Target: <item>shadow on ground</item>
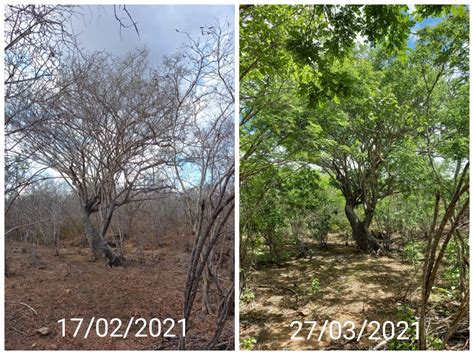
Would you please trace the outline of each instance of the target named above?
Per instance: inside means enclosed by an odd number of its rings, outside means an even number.
[[[406,295],[408,288],[413,291],[411,280],[416,272],[413,266],[402,262],[397,255],[377,256],[361,254],[353,245],[345,245],[345,241],[339,235],[332,235],[327,248],[319,248],[314,252],[315,256],[311,259],[294,259],[280,266],[270,266],[254,272],[250,281],[250,286],[255,295],[255,301],[241,307],[241,338],[253,337],[256,341],[254,350],[339,349],[370,349],[376,345],[377,341],[369,340],[370,331],[357,342],[343,339],[336,341],[330,339],[327,331],[318,340],[320,327],[325,321],[338,321],[342,324],[347,321],[353,321],[359,330],[364,321],[396,321],[396,311]],[[318,321],[318,326],[310,339],[306,341],[311,325],[307,325],[297,334],[306,340],[292,340],[291,336],[298,330],[296,326],[290,326],[293,321]],[[311,283],[316,277],[319,281],[319,291],[312,296],[310,288]]]

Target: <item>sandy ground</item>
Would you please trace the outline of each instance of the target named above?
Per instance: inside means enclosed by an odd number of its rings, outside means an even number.
[[[93,317],[106,319],[119,318],[123,323],[119,333],[123,333],[130,317],[150,319],[155,318],[162,320],[166,318],[181,319],[183,292],[190,253],[185,247],[186,243],[168,240],[157,250],[145,252],[145,263],[139,263],[130,257],[126,267],[106,268],[103,262],[91,262],[89,251],[84,248],[73,247],[60,250],[60,256],[56,258],[48,247],[37,247],[40,263],[34,267],[30,265],[28,254],[22,252],[20,243],[7,245],[9,260],[10,276],[5,279],[5,349],[72,349],[76,350],[89,349],[120,350],[137,349],[171,349],[177,346],[177,338],[149,337],[139,337],[130,336],[126,339],[106,337],[100,338],[93,332],[84,340],[85,326],[81,329],[78,336],[74,337],[75,323],[66,322],[66,336],[62,337],[59,319],[83,318],[87,321]],[[187,334],[188,348],[199,349],[209,340],[215,325],[215,317],[202,314],[200,310],[200,296],[198,295],[195,305],[194,317],[187,321],[192,326]],[[229,318],[222,338],[228,337],[233,334],[233,319]],[[37,330],[46,326],[50,332],[47,336],[39,334]],[[141,327],[141,323],[131,327],[130,334],[135,334]],[[181,328],[177,326],[170,334],[179,334]]]
[[[256,339],[255,350],[338,349],[365,349],[372,348],[379,342],[367,339],[371,332],[365,331],[359,342],[343,339],[336,341],[330,339],[327,330],[319,340],[319,333],[325,321],[337,321],[343,324],[347,321],[354,321],[356,331],[360,329],[364,321],[397,321],[395,314],[403,299],[415,271],[411,265],[401,262],[397,256],[372,256],[359,253],[354,246],[348,245],[341,239],[331,236],[328,247],[315,250],[315,256],[311,259],[294,259],[281,266],[270,266],[254,272],[250,284],[256,299],[241,308],[241,338],[252,337]],[[297,331],[297,326],[290,326],[293,321],[317,321],[317,326],[312,336],[306,340],[312,324],[305,325],[298,335],[305,340],[291,340],[291,336]],[[311,295],[309,289],[313,278],[319,278],[320,288],[316,295]],[[372,326],[368,330],[376,330]],[[412,284],[409,291],[413,291]],[[349,322],[346,328],[351,327]]]

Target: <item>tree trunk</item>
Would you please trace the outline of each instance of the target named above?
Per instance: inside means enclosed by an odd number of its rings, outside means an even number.
[[[7,253],[6,249],[5,247],[4,254],[4,266],[5,264],[4,272],[4,276],[7,277],[9,276],[9,265],[6,252]]]
[[[426,318],[425,311],[424,311],[420,314],[419,323],[419,330],[418,349],[416,350],[426,350],[427,345],[426,338]]]
[[[53,220],[53,243],[54,249],[53,254],[54,252],[54,256],[58,257],[59,255],[59,245],[60,233],[60,229],[56,224],[56,222],[54,218]]]
[[[365,252],[372,252],[376,251],[383,250],[379,243],[373,236],[369,229],[370,223],[373,216],[371,215],[366,216],[365,221],[360,221],[354,210],[354,207],[346,203],[345,212],[351,226],[353,239],[354,239],[359,249]]]
[[[468,257],[466,257],[465,246],[461,234],[457,228],[454,233],[457,240],[457,255],[458,263],[460,268],[459,283],[459,291],[462,298],[465,296],[468,291],[468,287],[466,285],[466,280],[468,280],[468,266],[466,260],[468,260]]]
[[[291,224],[292,233],[298,247],[298,258],[305,258],[307,255],[307,249],[305,244],[301,238],[301,235],[302,223],[299,219],[295,219]]]
[[[115,254],[113,250],[106,242],[101,234],[97,230],[90,219],[91,214],[88,210],[83,210],[82,216],[82,220],[85,230],[86,237],[93,256],[94,260],[98,260],[103,256],[108,259],[108,266],[121,266],[122,264],[120,257]]]
[[[205,314],[212,314],[212,309],[210,299],[210,289],[209,270],[209,266],[208,263],[203,272],[202,279],[203,283],[202,296],[202,312]],[[202,257],[201,255],[201,262],[203,262]]]

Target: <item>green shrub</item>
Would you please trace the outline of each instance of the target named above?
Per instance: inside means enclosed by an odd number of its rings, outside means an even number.
[[[291,258],[292,254],[290,252],[286,251],[282,251],[277,254],[279,255],[271,255],[270,253],[261,251],[257,251],[255,254],[255,260],[257,265],[259,266],[263,266],[275,264],[279,264],[287,261]]]
[[[397,322],[401,321],[405,321],[410,325],[407,330],[403,335],[409,338],[408,340],[399,340],[394,338],[387,343],[388,350],[417,350],[416,328],[411,326],[411,324],[417,321],[414,315],[414,311],[410,307],[406,306],[397,307],[395,315]]]
[[[446,266],[442,274],[442,278],[446,283],[446,289],[454,290],[459,287],[461,270],[459,263],[457,245],[456,241],[452,240],[448,243],[446,250],[444,263]]]
[[[253,348],[257,341],[256,340],[254,337],[245,337],[247,338],[243,338],[240,340],[241,344],[241,348],[242,350],[246,350],[248,351],[253,350]]]
[[[417,350],[417,340],[416,327],[411,325],[418,321],[414,315],[414,310],[407,306],[402,306],[397,308],[396,314],[396,318],[397,322],[402,321],[408,322],[409,326],[407,330],[404,334],[404,336],[410,338],[407,340],[399,340],[394,338],[387,343],[388,350]],[[427,345],[429,349],[441,350],[442,340],[432,335],[427,335]]]
[[[405,245],[402,256],[403,260],[412,264],[417,264],[422,260],[423,256],[423,244],[419,242],[415,241],[410,241]]]
[[[312,279],[309,289],[309,294],[310,292],[311,296],[314,296],[319,293],[320,289],[320,282],[318,278],[316,277]]]
[[[254,301],[255,299],[255,295],[251,289],[247,289],[243,291],[240,297],[240,299],[241,303],[246,304],[247,304]]]

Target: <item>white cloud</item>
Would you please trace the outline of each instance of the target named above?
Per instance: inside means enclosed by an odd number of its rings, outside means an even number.
[[[137,25],[140,33],[140,39],[133,28],[122,29],[120,37],[120,27],[114,16],[113,5],[83,6],[84,17],[78,16],[74,21],[74,29],[79,34],[79,40],[87,51],[104,50],[114,55],[122,55],[126,53],[145,46],[149,48],[150,60],[156,64],[161,62],[163,55],[171,55],[188,40],[182,32],[186,32],[195,37],[199,36],[201,32],[200,26],[212,25],[217,21],[223,23],[227,20],[233,29],[234,15],[234,6],[220,5],[127,5],[127,8]],[[119,12],[120,17],[126,16]]]

